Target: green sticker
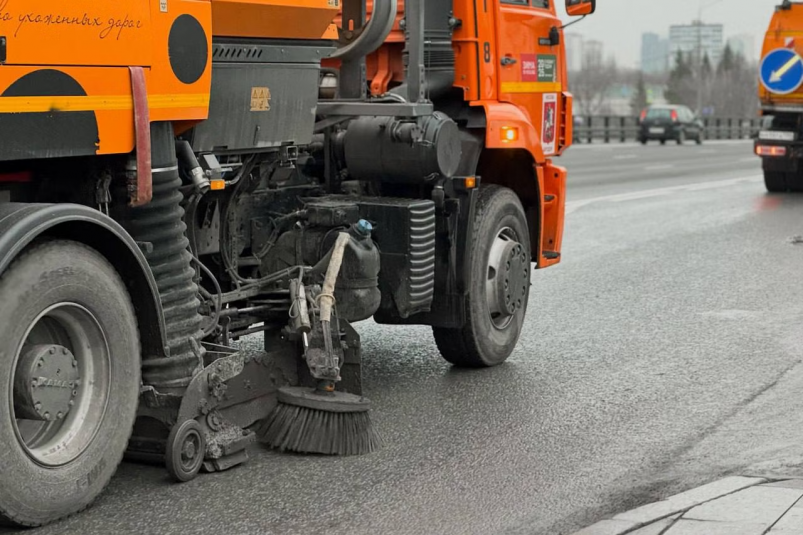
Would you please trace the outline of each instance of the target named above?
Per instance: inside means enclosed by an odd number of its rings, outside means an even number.
[[[537,76],[538,82],[557,82],[557,55],[538,55],[537,62]]]

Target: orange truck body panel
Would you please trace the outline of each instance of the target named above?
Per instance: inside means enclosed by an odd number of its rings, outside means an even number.
[[[212,8],[214,34],[218,36],[235,37],[263,37],[267,35],[277,39],[337,39],[337,27],[331,23],[338,12],[339,3],[326,0],[277,0],[268,2],[261,0],[211,0]]]
[[[793,48],[798,54],[803,55],[803,4],[792,3],[788,9],[776,9],[765,37],[762,53],[762,57],[779,48]],[[791,105],[803,106],[803,86],[789,94],[783,95],[770,92],[763,84],[759,84],[759,97],[762,104],[770,106],[775,105]]]
[[[246,37],[269,34],[281,38],[320,39],[337,37],[332,22],[338,8],[329,0],[137,0],[110,2],[76,0],[66,3],[59,0],[0,0],[0,34],[7,38],[7,59],[0,69],[0,113],[24,113],[58,111],[94,111],[98,122],[97,155],[130,153],[136,147],[130,65],[145,68],[150,121],[174,121],[178,130],[208,118],[211,85],[211,42],[213,35]],[[183,81],[178,78],[171,63],[170,36],[175,23],[181,17],[191,17],[202,31],[206,44],[206,65],[199,77]],[[56,69],[73,79],[84,95],[9,96],[16,81],[45,67]]]

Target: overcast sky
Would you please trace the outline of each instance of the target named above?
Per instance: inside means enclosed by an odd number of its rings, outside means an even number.
[[[754,36],[757,49],[754,53],[758,59],[761,44],[775,6],[782,0],[597,0],[596,12],[565,31],[582,34],[586,39],[603,41],[607,55],[613,53],[621,66],[634,67],[639,66],[641,35],[645,32],[654,32],[667,37],[670,24],[686,24],[698,18],[699,9],[703,5],[702,20],[707,23],[723,23],[726,38],[733,35],[748,33]],[[563,2],[559,1],[559,12],[563,11]]]

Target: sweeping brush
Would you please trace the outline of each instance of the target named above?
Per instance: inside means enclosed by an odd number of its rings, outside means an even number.
[[[279,390],[279,403],[260,431],[261,440],[277,450],[301,453],[311,453],[346,456],[367,454],[381,447],[381,441],[374,429],[369,415],[370,401],[359,396],[342,392],[320,392],[316,389],[297,387],[286,387]]]
[[[319,299],[321,328],[324,340],[325,369],[331,373],[325,377],[319,377],[316,388],[286,387],[279,389],[277,406],[259,431],[262,441],[282,451],[331,455],[360,455],[369,453],[380,447],[381,443],[370,419],[370,401],[365,398],[348,393],[335,391],[335,381],[339,379],[339,363],[333,349],[331,334],[331,322],[335,284],[341,268],[345,248],[352,238],[346,233],[340,233],[333,250]]]

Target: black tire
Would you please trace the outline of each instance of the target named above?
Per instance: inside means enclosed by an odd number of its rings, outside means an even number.
[[[685,143],[686,139],[686,135],[685,130],[681,129],[676,139],[677,145],[682,145]]]
[[[703,134],[701,131],[696,138],[695,141],[697,145],[702,145],[704,140]]]
[[[58,421],[44,422],[21,418],[17,387],[0,405],[0,520],[23,526],[40,526],[85,509],[106,487],[123,456],[136,414],[140,384],[140,344],[134,309],[123,281],[107,260],[94,249],[72,241],[47,241],[30,247],[18,257],[0,279],[0,384],[12,385],[15,377],[28,378],[24,362],[44,362],[61,373],[61,349],[38,361],[30,361],[31,349],[50,343],[73,352],[72,367],[82,380],[75,383],[68,409]],[[74,343],[78,327],[85,329],[84,344]]]
[[[642,138],[641,137],[640,142],[642,145],[647,145],[648,141],[646,138]]]
[[[789,173],[774,171],[764,171],[764,180],[767,191],[771,193],[777,193],[795,191],[795,189],[792,184],[793,173]]]
[[[455,366],[476,368],[496,366],[502,363],[511,355],[519,339],[526,312],[529,295],[531,264],[529,231],[524,210],[518,196],[510,189],[494,185],[481,187],[477,201],[470,261],[469,294],[465,309],[466,323],[461,329],[433,328],[436,343],[443,358]],[[492,319],[486,289],[490,279],[489,261],[492,247],[503,233],[513,245],[511,251],[515,250],[514,270],[522,279],[514,279],[515,274],[505,275],[521,287],[521,292],[513,297],[518,306],[514,313]],[[516,270],[516,266],[521,266],[522,271]]]
[[[667,140],[665,139],[661,139],[660,142],[661,145],[666,145]]]

